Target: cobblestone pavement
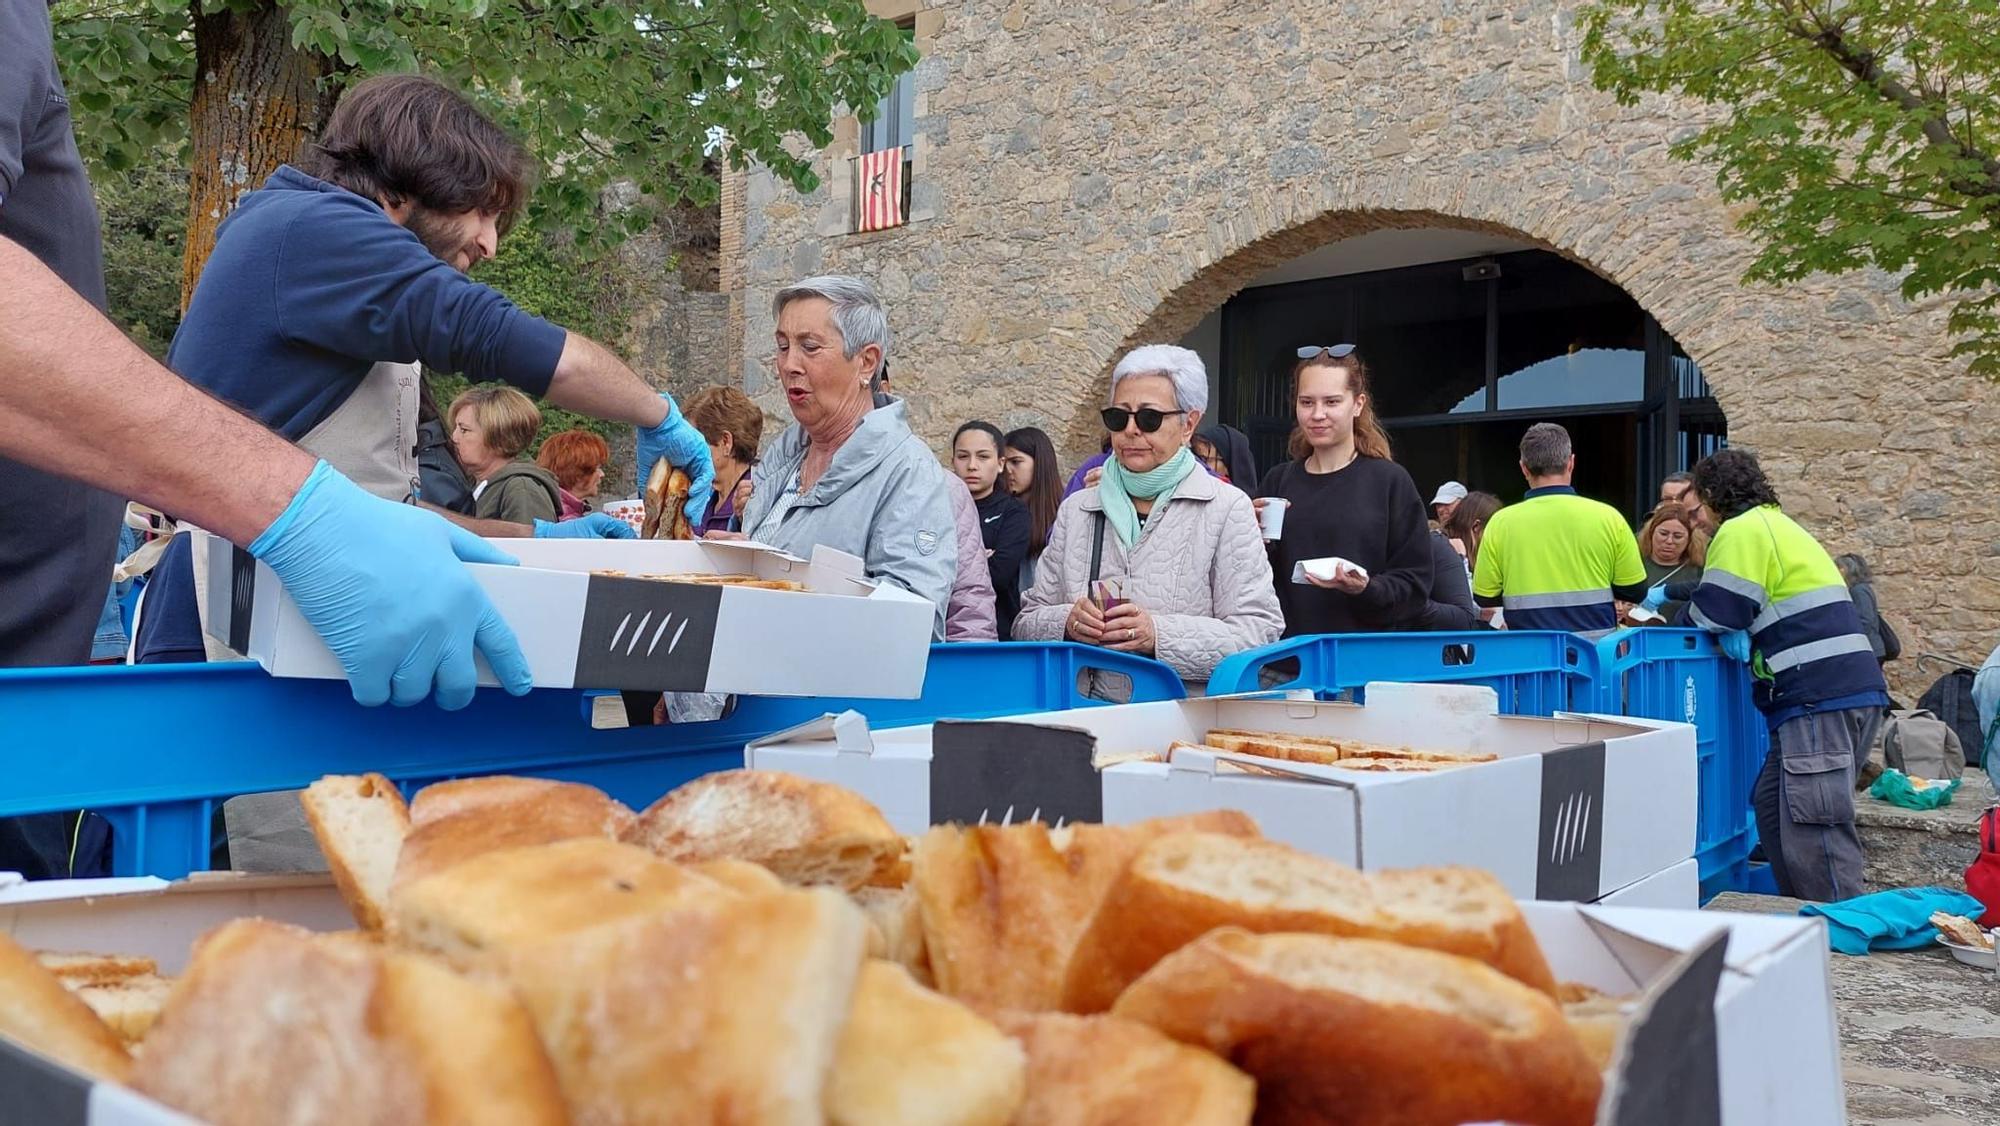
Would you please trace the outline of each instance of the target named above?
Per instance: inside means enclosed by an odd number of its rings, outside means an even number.
[[[2000,1123],[2000,977],[1959,963],[1940,947],[1922,951],[1872,954],[1866,957],[1832,956],[1831,971],[1850,1121],[1855,1126],[1937,1126]],[[1727,892],[1711,901],[1707,909],[1795,914],[1800,901]]]

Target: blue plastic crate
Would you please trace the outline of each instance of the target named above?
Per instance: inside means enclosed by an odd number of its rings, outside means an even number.
[[[1370,681],[1476,684],[1494,688],[1503,714],[1544,715],[1594,705],[1598,655],[1593,645],[1571,633],[1547,631],[1470,631],[1464,632],[1313,635],[1293,638],[1235,655],[1220,664],[1206,687],[1209,695],[1270,689],[1310,689],[1323,700],[1338,697],[1362,700],[1362,687]]]
[[[706,772],[741,766],[744,743],[834,710],[857,709],[882,726],[917,724],[941,718],[981,718],[1090,705],[1077,688],[1086,669],[1129,677],[1134,702],[1182,698],[1185,688],[1169,666],[1149,659],[1068,643],[933,645],[923,695],[915,700],[743,697],[732,715],[714,722],[598,730],[590,727],[591,693],[542,689],[519,698],[483,689],[469,708],[448,714],[426,703],[409,709],[359,707],[344,682],[271,678],[253,663],[0,670],[0,816],[83,808],[105,816],[114,827],[114,874],[176,877],[209,867],[212,819],[223,800],[241,794],[302,787],[324,774],[380,771],[407,789],[449,778],[502,772],[587,782],[636,807]]]
[[[1743,890],[1747,885],[1750,852],[1755,842],[1749,795],[1768,748],[1767,728],[1752,699],[1752,683],[1744,666],[1722,654],[1712,635],[1703,630],[1646,628],[1618,632],[1599,642],[1599,711],[1691,723],[1696,729],[1699,792],[1697,849],[1703,900],[1725,890]]]

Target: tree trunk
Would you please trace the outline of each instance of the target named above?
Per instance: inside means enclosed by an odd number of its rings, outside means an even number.
[[[193,0],[197,68],[190,117],[191,162],[190,209],[183,255],[181,302],[183,313],[214,244],[217,229],[243,192],[257,187],[281,164],[296,159],[304,144],[319,132],[335,101],[322,80],[332,73],[333,63],[323,56],[292,48],[289,15],[276,3],[264,3],[243,12],[226,8],[204,15],[200,0]]]

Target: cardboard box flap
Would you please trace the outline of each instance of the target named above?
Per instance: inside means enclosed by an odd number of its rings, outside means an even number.
[[[12,885],[0,884],[0,907],[75,899],[91,899],[112,896],[158,893],[171,887],[170,882],[154,876],[137,877],[26,881]]]
[[[1719,1046],[1715,1004],[1728,940],[1728,927],[1722,927],[1677,959],[1649,984],[1616,1047],[1597,1121],[1605,1126],[1719,1126],[1722,1120]]]
[[[1332,786],[1352,788],[1361,780],[1356,771],[1344,771],[1332,765],[1297,762],[1183,744],[1179,744],[1169,749],[1168,763],[1170,771],[1194,773],[1212,777],[1221,774],[1236,778],[1247,776],[1271,778]],[[1373,780],[1388,781],[1416,775],[1383,775]]]
[[[856,710],[849,709],[840,713],[828,713],[816,718],[753,740],[746,744],[746,751],[788,743],[825,744],[835,754],[873,755],[875,747],[869,732],[866,717]]]
[[[1101,822],[1103,813],[1103,787],[1094,759],[1097,740],[1089,731],[1071,727],[999,721],[940,721],[933,725],[929,777],[929,822],[977,824],[1038,820],[1054,825],[1077,821]]]
[[[1711,916],[1695,912],[1664,912],[1639,908],[1587,907],[1580,909],[1591,927],[1608,945],[1638,943],[1654,948],[1679,952],[1692,950],[1708,941],[1718,931],[1726,929],[1728,940],[1723,962],[1732,972],[1752,974],[1779,950],[1813,931],[1819,924],[1803,917],[1746,915],[1732,918],[1726,928]]]

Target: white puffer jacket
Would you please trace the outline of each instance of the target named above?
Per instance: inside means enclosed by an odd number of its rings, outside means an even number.
[[[1285,626],[1251,500],[1240,490],[1198,470],[1189,474],[1147,522],[1129,554],[1115,532],[1105,525],[1100,578],[1122,578],[1126,598],[1149,612],[1155,622],[1156,656],[1196,688],[1204,685],[1218,663],[1230,655],[1277,640]],[[1097,487],[1081,490],[1063,502],[1013,631],[1017,640],[1062,640],[1072,605],[1087,592],[1094,538],[1102,506]]]

